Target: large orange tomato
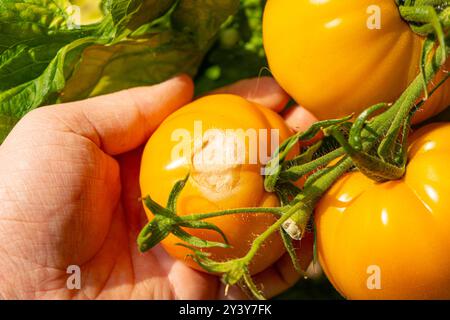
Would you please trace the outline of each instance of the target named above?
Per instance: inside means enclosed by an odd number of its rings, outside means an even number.
[[[215,95],[202,98],[184,107],[168,117],[148,141],[143,155],[140,178],[142,197],[149,195],[158,203],[165,206],[171,190],[176,182],[190,175],[186,185],[179,197],[177,205],[177,215],[183,215],[246,207],[274,207],[279,205],[277,195],[264,191],[262,170],[266,155],[270,156],[270,150],[289,137],[291,133],[280,116],[270,110],[233,95]],[[213,259],[220,260],[243,257],[247,252],[253,240],[277,220],[274,216],[265,214],[237,214],[209,219],[208,221],[217,225],[226,235],[232,247],[208,249]],[[267,240],[250,266],[251,273],[257,273],[274,263],[285,251],[279,234],[275,234]],[[176,245],[181,240],[170,234],[162,243],[167,252],[177,259],[186,259],[191,250]],[[211,231],[187,229],[189,233],[206,240],[224,241],[217,233]],[[194,268],[200,269],[191,259],[185,261]],[[148,217],[152,220],[152,214],[147,210]],[[278,131],[279,140],[276,135]]]
[[[281,86],[300,104],[310,111],[320,119],[338,118],[354,113],[359,113],[370,106],[382,102],[394,102],[418,74],[421,50],[424,39],[415,34],[401,18],[395,0],[268,0],[264,15],[264,44],[271,71]],[[423,109],[416,114],[414,122],[422,121],[450,105],[450,80],[445,85],[427,102]],[[444,73],[442,71],[436,78],[441,79]],[[450,68],[448,61],[445,69]]]
[[[404,179],[377,184],[358,172],[349,173],[337,182],[322,199],[316,210],[317,235],[319,259],[328,277],[340,293],[350,299],[450,299],[450,169],[450,123],[428,125],[414,134],[408,151],[409,161]]]

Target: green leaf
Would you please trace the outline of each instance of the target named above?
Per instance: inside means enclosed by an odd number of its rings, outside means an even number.
[[[208,53],[196,79],[195,95],[198,96],[215,89],[235,82],[239,80],[244,79],[261,76],[264,70],[267,70],[266,74],[269,74],[263,45],[262,28],[262,16],[266,1],[264,0],[241,0],[241,4],[238,13],[228,20],[222,27],[217,41],[211,51]]]
[[[7,90],[39,77],[45,70],[57,54],[60,49],[78,38],[76,34],[71,35],[67,34],[59,34],[50,36],[45,42],[35,41],[38,39],[17,44],[0,53],[0,92]]]
[[[163,0],[165,1],[157,0],[107,0],[103,2],[103,7],[105,11],[111,14],[114,24],[120,26],[125,26],[131,29],[135,29],[143,24],[154,20],[161,16],[171,8],[175,2],[175,0]]]
[[[15,125],[19,120],[19,118],[2,115],[0,113],[0,142],[2,142],[6,137]]]
[[[87,38],[75,41],[61,49],[56,56],[41,75],[35,79],[0,93],[0,115],[10,119],[19,119],[27,113],[35,108],[47,103],[55,101],[55,94],[63,89],[65,85],[65,79],[68,73],[72,71],[74,66],[74,62],[77,61],[83,49],[93,43],[92,39]],[[0,142],[5,138],[2,135]]]
[[[44,104],[54,103],[58,92],[64,88],[66,78],[72,71],[84,48],[96,42],[88,36],[95,34],[95,28],[73,28],[73,22],[66,10],[70,3],[64,0],[0,0],[0,127],[0,144],[17,121],[31,110]]]
[[[67,0],[0,0],[0,90],[1,142],[15,123],[28,112],[43,105],[77,100],[133,87],[159,83],[179,73],[196,74],[203,59],[216,37],[220,28],[227,18],[237,10],[239,0],[199,1],[168,0],[164,1],[150,0],[107,0],[103,2],[104,16],[100,23],[89,25],[74,26],[72,19],[65,8],[71,3]],[[161,17],[167,18],[167,24],[155,33],[151,26]],[[135,34],[129,30],[146,25],[150,26]]]
[[[66,9],[71,3],[67,0],[0,0],[0,52],[21,41],[35,38],[38,36],[48,35],[56,31],[67,30],[70,26],[70,17]]]
[[[72,101],[114,92],[138,86],[143,86],[156,84],[166,80],[180,73],[194,75],[205,53],[200,51],[183,35],[168,31],[154,35],[147,39],[131,40],[123,41],[109,46],[95,45],[85,50],[82,61],[68,81],[61,98],[61,102]],[[78,79],[84,79],[81,83]]]
[[[239,7],[239,0],[198,0],[194,1],[190,0],[180,0],[172,15],[172,23],[176,30],[182,32],[191,34],[193,39],[200,48],[209,47],[211,41],[217,34],[217,32],[228,17],[236,13]]]

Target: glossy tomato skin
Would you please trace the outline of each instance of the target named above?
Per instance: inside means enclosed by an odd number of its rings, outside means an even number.
[[[450,123],[426,126],[414,134],[409,151],[409,161],[405,177],[401,180],[382,183],[375,183],[358,172],[350,173],[338,181],[322,199],[316,210],[315,218],[317,230],[319,260],[331,282],[342,295],[350,299],[450,299],[450,171],[448,167],[450,160]],[[379,291],[375,281],[373,275],[379,275]]]
[[[140,181],[142,196],[151,195],[154,200],[160,204],[165,205],[173,185],[190,173],[189,179],[178,200],[177,214],[182,215],[210,212],[234,208],[251,207],[271,207],[280,206],[276,194],[268,193],[264,190],[261,172],[263,165],[261,157],[251,160],[249,139],[245,144],[245,160],[238,164],[221,163],[217,166],[204,165],[197,161],[199,153],[207,156],[207,147],[215,144],[200,134],[196,136],[195,127],[201,125],[204,136],[209,129],[230,130],[256,130],[260,141],[266,141],[270,151],[271,141],[270,129],[275,129],[279,131],[280,143],[292,134],[280,116],[269,110],[239,97],[231,95],[215,95],[202,98],[184,107],[168,117],[148,141],[144,151],[141,167]],[[276,221],[275,216],[264,214],[242,214],[214,218],[206,220],[217,225],[227,236],[233,249],[216,248],[208,250],[216,260],[241,257],[246,254],[254,238]],[[250,266],[252,274],[263,270],[275,262],[285,251],[278,232],[266,242]],[[186,257],[192,251],[176,245],[182,241],[171,235],[161,243],[167,252],[175,258],[186,261],[191,267],[201,270],[198,265]],[[216,232],[189,229],[188,232],[201,238],[213,241],[224,241]],[[189,144],[192,154],[174,152],[185,135],[191,136],[192,140]],[[153,215],[146,208],[149,220]],[[196,149],[195,144],[200,140],[200,148]],[[266,138],[259,130],[267,132]]]
[[[358,114],[369,106],[382,102],[393,102],[398,98],[419,72],[419,61],[423,39],[411,31],[408,25],[401,18],[394,0],[329,0],[325,1],[307,0],[268,0],[264,15],[264,44],[271,71],[281,86],[300,104],[309,110],[320,119],[338,118],[354,113]],[[420,121],[442,110],[450,104],[450,85],[448,80],[446,85],[425,105],[424,110],[418,113],[414,121]],[[380,29],[367,28],[374,23],[371,19],[378,7],[380,15]],[[450,67],[447,62],[446,70]]]

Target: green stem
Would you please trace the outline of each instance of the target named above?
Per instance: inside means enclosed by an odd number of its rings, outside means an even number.
[[[187,215],[180,218],[184,221],[194,221],[223,216],[227,215],[240,214],[248,213],[255,214],[264,214],[269,213],[274,214],[278,216],[282,214],[282,207],[267,208],[263,207],[256,207],[254,208],[244,208],[232,209],[214,212],[209,213],[195,214]]]
[[[327,174],[322,176],[312,183],[309,187],[305,188],[301,194],[296,198],[298,201],[275,223],[263,233],[254,240],[254,244],[247,255],[253,257],[259,249],[263,242],[273,233],[277,231],[279,227],[283,226],[284,230],[291,236],[291,238],[299,240],[304,235],[308,221],[309,221],[315,206],[325,192],[333,185],[335,181],[351,168],[353,164],[349,157],[344,157],[333,167],[330,170]],[[285,224],[290,224],[290,228]],[[292,220],[293,224],[288,223]]]
[[[345,154],[345,150],[343,148],[339,148],[325,155],[307,163],[302,165],[296,166],[291,167],[280,174],[280,178],[295,181],[306,174],[310,173],[318,168],[325,166],[335,159]]]
[[[380,115],[376,116],[370,126],[370,130],[365,129],[362,133],[363,142],[362,147],[362,152],[369,152],[376,144],[380,136],[383,136],[387,131],[387,139],[383,140],[384,146],[382,152],[386,153],[390,144],[394,145],[399,132],[401,128],[404,124],[404,120],[409,114],[414,107],[415,103],[423,93],[423,79],[422,75],[418,75],[415,79],[395,103],[386,111]],[[310,188],[305,189],[303,193],[312,192],[313,203],[317,202],[325,191],[343,174],[353,166],[353,161],[347,156],[342,164],[338,165],[338,176],[335,171],[330,171],[313,182]],[[299,239],[303,235],[305,226],[305,217],[300,214],[293,214],[291,218],[282,226],[293,239]],[[436,54],[425,67],[425,77],[427,82],[431,81],[441,66],[438,62],[440,61],[440,51],[438,50]],[[378,135],[374,135],[374,130]],[[390,135],[395,138],[393,140]]]
[[[392,107],[396,112],[393,120],[386,134],[386,138],[381,143],[378,149],[378,152],[381,158],[386,161],[390,160],[393,154],[393,147],[395,143],[405,119],[414,107],[416,101],[420,98],[423,93],[423,75],[418,75],[415,79],[403,94],[398,102]],[[425,77],[427,84],[432,80],[442,65],[440,63],[441,57],[441,51],[437,50],[435,57],[425,66]],[[385,114],[380,115],[380,121],[387,120]],[[390,116],[387,111],[388,117]],[[384,125],[380,125],[382,128]]]
[[[279,230],[283,223],[289,219],[292,215],[298,211],[302,210],[304,214],[308,214],[303,210],[302,206],[304,206],[303,202],[298,202],[293,206],[279,219],[261,234],[254,240],[252,246],[245,256],[242,259],[249,263],[253,257],[254,257],[261,246],[266,240],[270,236],[275,232]]]

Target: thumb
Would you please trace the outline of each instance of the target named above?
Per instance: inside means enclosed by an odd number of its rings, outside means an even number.
[[[151,134],[165,118],[179,108],[191,101],[193,94],[193,82],[187,75],[181,75],[160,84],[148,87],[142,87],[125,90],[115,93],[85,100],[42,108],[37,111],[48,113],[49,119],[56,119],[64,127],[58,129],[69,130],[91,140],[106,153],[112,155],[117,155],[134,149],[147,141]]]

